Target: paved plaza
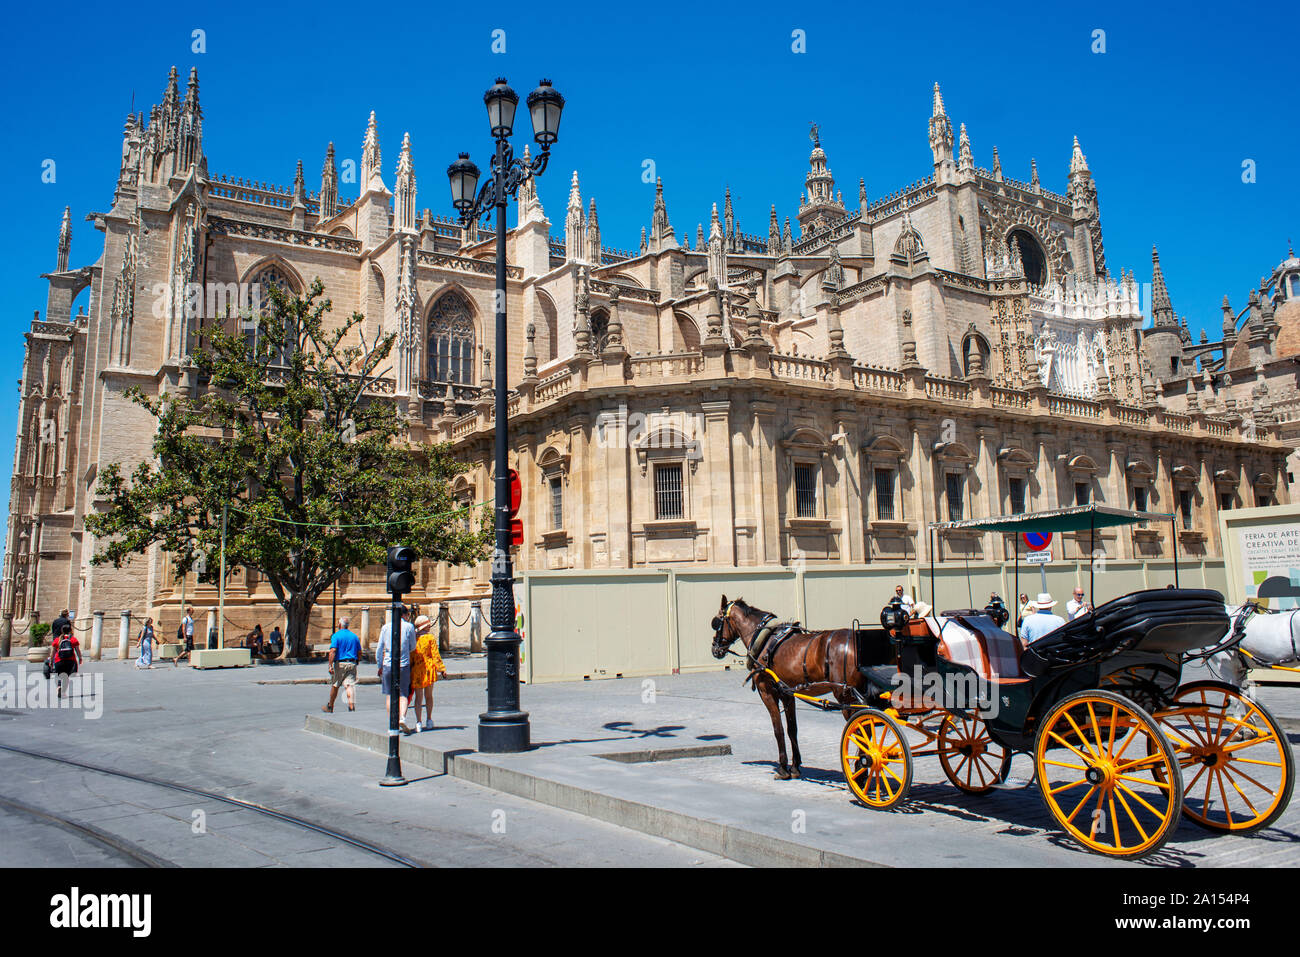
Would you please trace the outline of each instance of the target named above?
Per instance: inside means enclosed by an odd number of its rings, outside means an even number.
[[[103,716],[89,720],[78,711],[8,708],[0,716],[0,743],[183,784],[291,813],[430,865],[628,865],[641,866],[794,865],[1154,867],[1300,865],[1300,804],[1295,804],[1271,827],[1251,837],[1212,835],[1184,821],[1165,848],[1138,864],[1087,854],[1054,828],[1035,787],[1002,789],[984,797],[965,796],[946,782],[935,758],[919,759],[910,800],[895,812],[872,811],[852,802],[839,770],[837,750],[842,717],[799,708],[804,779],[785,782],[773,778],[775,747],[767,714],[737,671],[522,687],[523,706],[531,713],[534,750],[514,756],[475,753],[477,715],[486,705],[482,658],[450,660],[466,677],[436,685],[436,729],[401,739],[408,787],[381,789],[387,722],[377,686],[359,687],[357,713],[322,714],[327,688],[302,681],[324,676],[324,665],[295,665],[206,672],[168,666],[144,673],[116,660],[89,664],[87,671],[102,674]],[[0,851],[0,865],[111,863],[105,838],[186,865],[384,864],[370,852],[255,812],[2,750],[0,799],[31,808],[57,809],[104,834],[80,836],[0,803],[0,826],[19,836]],[[1300,742],[1300,687],[1269,687],[1262,699],[1285,723],[1293,747]],[[1013,762],[1012,780],[1031,776],[1027,757]],[[204,811],[205,831],[194,833],[195,811]]]

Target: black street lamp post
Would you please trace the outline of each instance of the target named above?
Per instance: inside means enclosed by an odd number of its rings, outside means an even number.
[[[526,98],[536,140],[542,151],[528,163],[515,157],[509,142],[519,98],[501,77],[484,95],[495,146],[490,178],[478,189],[479,170],[465,152],[447,169],[454,201],[463,225],[490,214],[495,208],[497,241],[495,303],[496,336],[495,401],[495,545],[492,564],[491,632],[486,641],[488,669],[488,710],[479,716],[478,751],[489,753],[515,753],[530,748],[529,716],[519,708],[519,647],[522,642],[515,628],[511,543],[507,421],[506,230],[506,203],[529,178],[544,173],[552,144],[556,141],[564,98],[545,80]]]

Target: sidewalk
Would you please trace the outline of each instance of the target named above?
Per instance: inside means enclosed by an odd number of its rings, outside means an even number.
[[[800,707],[798,714],[805,778],[786,782],[773,779],[776,750],[767,713],[736,672],[527,686],[521,689],[523,709],[531,713],[533,750],[517,755],[476,754],[477,715],[485,708],[484,685],[476,681],[436,686],[436,729],[400,738],[403,761],[754,865],[1004,866],[1143,867],[1086,853],[1057,831],[1035,787],[997,791],[983,798],[964,795],[945,780],[935,758],[919,759],[909,802],[894,812],[873,811],[853,803],[841,776],[837,751],[842,718]],[[1296,803],[1272,828],[1255,838],[1213,835],[1184,822],[1165,849],[1144,863],[1168,866],[1295,866],[1300,863],[1300,803]],[[307,714],[306,729],[386,755],[387,725],[378,695],[366,688],[356,713]],[[1265,689],[1285,709],[1300,716],[1300,689]],[[1013,764],[1012,779],[1029,780],[1029,759],[1019,755]]]

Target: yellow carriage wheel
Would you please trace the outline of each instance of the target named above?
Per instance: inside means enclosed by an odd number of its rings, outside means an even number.
[[[850,790],[862,802],[872,808],[883,809],[896,805],[906,797],[912,780],[912,762],[910,749],[902,727],[895,719],[875,709],[862,709],[846,724],[841,741],[841,764]]]
[[[975,795],[987,794],[1006,780],[1010,769],[1012,757],[1011,751],[993,740],[984,722],[979,718],[950,714],[946,715],[939,729],[937,743],[939,759],[945,773],[951,783],[964,792]]]
[[[1178,755],[1182,771],[1184,795],[1183,815],[1209,830],[1242,833],[1258,830],[1274,822],[1288,806],[1294,783],[1294,760],[1288,738],[1271,713],[1227,683],[1209,681],[1192,683],[1179,689],[1171,706],[1155,714]]]
[[[1104,691],[1086,691],[1064,698],[1044,717],[1037,735],[1034,752],[1036,775],[1046,808],[1068,834],[1089,851],[1116,857],[1138,857],[1160,849],[1178,824],[1183,796],[1176,753],[1152,716],[1124,696]]]

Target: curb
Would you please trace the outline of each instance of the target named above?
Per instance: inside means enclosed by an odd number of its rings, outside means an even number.
[[[331,682],[329,678],[312,677],[314,678],[280,679],[262,679],[255,682],[260,685],[327,685]],[[449,680],[486,679],[487,671],[468,671],[457,673],[448,673],[442,678],[438,679],[439,682]],[[381,682],[375,676],[357,677],[356,685],[377,685]]]
[[[663,839],[670,840],[753,867],[891,867],[881,862],[801,844],[745,827],[646,804],[485,761],[474,752],[442,750],[404,737],[398,738],[400,759],[431,771],[445,773],[465,781]],[[308,714],[305,720],[305,729],[385,756],[388,751],[387,733],[345,726]]]

